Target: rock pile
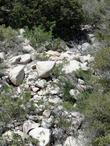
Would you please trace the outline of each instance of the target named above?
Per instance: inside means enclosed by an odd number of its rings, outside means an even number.
[[[44,61],[41,61],[37,59],[38,54],[40,57],[42,53],[37,54],[36,58],[32,59],[32,54],[36,55],[36,51],[31,47],[27,40],[23,47],[23,52],[25,53],[17,56],[13,56],[4,60],[5,53],[0,52],[0,60],[6,62],[8,66],[6,70],[6,74],[13,85],[17,87],[19,94],[22,90],[22,88],[25,88],[31,92],[32,97],[29,101],[34,101],[35,110],[33,114],[27,115],[27,121],[24,121],[24,124],[16,127],[10,132],[8,131],[3,134],[5,138],[7,134],[11,140],[12,136],[11,132],[12,133],[18,133],[22,138],[26,136],[27,137],[29,136],[37,140],[38,140],[38,146],[85,146],[85,139],[83,131],[80,129],[82,124],[84,120],[84,116],[80,113],[72,110],[67,110],[63,105],[64,100],[62,92],[62,88],[63,84],[59,79],[60,76],[67,75],[73,75],[76,71],[81,70],[88,71],[90,68],[90,63],[95,59],[90,55],[84,56],[79,53],[69,51],[58,53],[60,52],[50,50],[50,51],[44,53],[48,59]],[[79,78],[76,78],[75,86],[72,87],[69,92],[73,99],[77,100],[77,95],[79,95],[83,90],[87,90],[87,86],[85,83],[85,81]],[[58,70],[56,70],[58,65],[63,65],[60,71],[64,74],[59,74]],[[55,73],[59,76],[54,76]],[[74,135],[78,135],[77,137]]]

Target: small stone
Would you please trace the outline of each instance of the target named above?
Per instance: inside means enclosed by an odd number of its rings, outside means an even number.
[[[39,91],[39,88],[35,87],[36,86],[31,86],[32,91],[35,92],[35,93]]]
[[[44,117],[49,118],[50,117],[51,111],[49,110],[45,110],[43,113],[43,115]]]
[[[72,88],[69,92],[71,96],[76,96],[74,97],[79,96],[77,95],[81,93],[77,90],[73,89]]]
[[[35,86],[39,87],[37,88],[42,88],[42,89],[46,87],[46,80],[42,80],[38,79],[35,83]]]
[[[49,98],[49,102],[53,104],[63,103],[62,102],[62,100],[58,97],[54,97],[52,98],[53,97]]]
[[[35,64],[30,67],[34,70],[36,69],[36,65]]]
[[[84,85],[85,84],[84,80],[83,80],[79,78],[78,81],[79,84]]]

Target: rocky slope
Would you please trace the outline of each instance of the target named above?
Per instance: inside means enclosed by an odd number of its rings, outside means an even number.
[[[0,53],[1,64],[3,64],[6,66],[0,74],[0,91],[3,92],[5,84],[13,87],[14,91],[13,98],[19,98],[19,95],[22,94],[23,90],[28,90],[31,94],[31,98],[29,99],[29,103],[33,102],[35,107],[33,112],[27,113],[27,117],[24,121],[17,124],[17,121],[14,121],[14,123],[10,123],[9,130],[3,132],[2,136],[5,140],[10,141],[13,137],[14,133],[21,136],[22,139],[27,139],[31,137],[38,140],[38,146],[86,146],[88,141],[87,137],[84,133],[83,124],[85,119],[84,115],[76,110],[76,103],[78,96],[84,91],[91,89],[92,87],[86,84],[84,80],[74,75],[79,70],[88,71],[91,69],[90,66],[91,62],[95,59],[89,54],[85,55],[81,54],[80,50],[87,50],[88,46],[92,46],[88,43],[85,43],[79,46],[79,52],[74,49],[68,50],[64,52],[60,52],[50,50],[46,52],[39,53],[31,46],[29,41],[23,37],[21,32],[19,37],[23,40],[20,46],[19,51],[15,51],[3,52],[3,49]],[[73,102],[69,110],[64,106],[65,101],[68,101],[68,97],[64,98],[64,92],[63,94],[64,88],[65,80],[70,82],[72,86],[67,85],[66,89],[68,89],[68,96],[70,96]],[[90,35],[90,36],[94,42],[93,36],[94,35]],[[32,143],[29,144],[32,145]]]

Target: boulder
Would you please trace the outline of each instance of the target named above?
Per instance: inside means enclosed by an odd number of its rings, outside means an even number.
[[[66,74],[73,73],[71,72],[76,71],[80,69],[81,67],[81,63],[79,61],[73,60],[71,61],[67,64],[64,66],[62,70],[65,71]]]
[[[86,146],[84,144],[86,143],[83,143],[78,139],[71,136],[70,136],[68,137],[67,138],[65,142],[64,141],[64,146]]]
[[[21,58],[21,56],[20,55],[12,57],[9,61],[10,64],[18,64],[20,62]]]
[[[14,135],[13,131],[9,131],[11,130],[7,131],[2,135],[3,140],[5,140],[9,142],[13,140],[13,133]]]
[[[9,78],[12,83],[16,86],[20,85],[22,82],[25,76],[24,69],[24,65],[19,65],[19,66],[12,68],[9,73]]]
[[[20,56],[21,57],[20,62],[21,63],[25,64],[29,63],[32,59],[31,60],[31,55],[29,54],[25,54]]]
[[[23,127],[23,132],[27,134],[29,131],[35,128],[39,127],[39,124],[34,122],[35,121],[29,120],[28,120],[24,122]]]
[[[38,74],[38,77],[45,78],[49,77],[50,73],[54,67],[55,66],[55,62],[53,61],[38,61],[36,65],[36,69]]]
[[[80,60],[82,63],[86,62],[90,63],[94,61],[94,57],[93,57],[89,54],[86,56],[82,56],[81,55]]]
[[[83,43],[81,47],[82,51],[85,51],[91,47],[91,45],[90,44],[86,42],[87,43]]]
[[[50,134],[51,136],[50,130],[45,128],[39,127],[38,127],[34,129],[29,132],[29,135],[33,138],[37,140],[38,140],[38,146],[48,146],[48,145],[50,142]]]
[[[25,44],[24,42],[23,49],[24,54],[25,53],[29,53],[34,51],[34,48],[30,45],[29,45],[27,41]]]
[[[0,52],[0,62],[4,62],[3,61],[5,58],[5,53],[4,52]]]
[[[15,56],[8,61],[12,64],[26,64],[30,62],[31,62],[32,58],[31,60],[31,55],[29,54],[23,54],[25,55],[21,55]]]
[[[24,35],[22,34],[26,31],[22,28],[20,29],[19,30],[20,35]]]

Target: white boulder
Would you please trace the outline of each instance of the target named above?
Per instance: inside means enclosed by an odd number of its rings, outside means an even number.
[[[45,78],[49,77],[49,73],[51,72],[55,65],[55,61],[38,61],[36,65],[36,69],[38,74],[38,77]]]
[[[64,66],[62,70],[65,71],[66,74],[71,73],[74,71],[76,71],[80,69],[81,67],[81,63],[79,61],[73,60],[69,62],[69,63]]]
[[[83,43],[81,47],[82,51],[86,51],[87,49],[91,47],[91,45],[90,44],[86,42],[87,43]]]
[[[34,122],[35,121],[28,120],[24,122],[23,127],[23,132],[27,134],[29,131],[38,127],[39,127],[39,124]]]
[[[29,63],[32,59],[31,60],[31,55],[29,54],[25,54],[20,56],[21,57],[20,62],[21,63],[25,64]]]
[[[80,60],[82,63],[86,62],[90,63],[90,62],[94,61],[94,57],[93,57],[89,54],[86,56],[82,56],[81,55]]]
[[[36,128],[30,131],[29,134],[31,137],[37,140],[38,140],[38,146],[48,146],[48,145],[50,142],[50,134],[51,136],[50,130],[45,128],[39,127],[37,128]]]
[[[30,44],[29,46],[28,42],[25,42],[23,46],[23,52],[25,53],[29,53],[34,51],[34,49]]]
[[[69,136],[68,138],[67,136],[66,142],[65,140],[64,146],[85,146],[84,143],[83,143],[78,139],[75,138],[71,136]]]
[[[0,52],[0,62],[2,62],[5,58],[5,53],[4,52]]]
[[[25,76],[24,69],[24,65],[19,65],[19,66],[12,68],[11,69],[9,73],[9,78],[12,83],[17,86],[21,84]]]

